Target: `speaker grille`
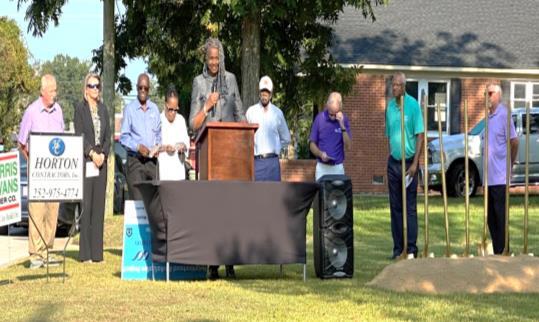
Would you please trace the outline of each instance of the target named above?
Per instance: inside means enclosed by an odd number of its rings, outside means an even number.
[[[333,267],[337,270],[342,270],[348,259],[348,253],[346,243],[342,239],[338,238],[332,239],[326,239],[326,247],[325,249],[328,260],[328,264]]]
[[[334,190],[329,193],[327,200],[327,209],[330,216],[335,220],[340,220],[346,214],[347,206],[347,200],[346,196],[342,190]]]
[[[348,177],[341,175],[327,175],[319,179],[320,189],[319,195],[314,207],[313,233],[314,241],[314,259],[316,275],[321,278],[329,278],[352,277],[354,269],[353,234],[353,217],[352,188],[351,181]]]

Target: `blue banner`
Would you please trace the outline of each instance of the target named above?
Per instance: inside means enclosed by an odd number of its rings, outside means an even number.
[[[166,270],[165,263],[154,263],[152,268],[151,251],[151,231],[144,206],[141,201],[135,201],[129,200],[125,202],[124,221],[123,246],[121,277],[124,280],[166,280]],[[207,266],[189,265],[170,263],[169,268],[169,280],[195,280],[206,279],[207,270]]]

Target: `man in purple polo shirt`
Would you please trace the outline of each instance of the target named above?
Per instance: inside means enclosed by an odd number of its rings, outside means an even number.
[[[18,137],[18,141],[19,149],[27,161],[29,152],[28,141],[31,132],[55,133],[62,133],[64,130],[64,123],[62,110],[59,104],[55,102],[57,94],[56,80],[53,75],[47,74],[41,78],[41,95],[38,99],[28,106],[23,116],[20,126]],[[47,263],[46,252],[53,247],[57,224],[59,202],[29,202],[28,206],[30,218],[29,223],[29,242],[30,264],[29,268],[33,269],[41,267],[46,264],[58,263],[56,260],[51,260],[52,256],[49,256],[49,263]],[[40,236],[40,232],[43,237],[43,241]]]
[[[323,176],[331,174],[344,174],[344,169],[343,164],[345,157],[345,150],[349,151],[351,144],[350,127],[348,118],[342,113],[342,97],[340,93],[336,92],[332,92],[329,96],[326,104],[326,108],[316,116],[312,126],[309,140],[310,142],[310,151],[317,157],[317,161],[315,177],[316,181]]]
[[[505,204],[506,198],[505,191],[507,182],[506,177],[507,139],[507,118],[508,108],[501,101],[502,94],[500,85],[492,84],[488,86],[488,92],[490,104],[489,110],[488,125],[489,132],[488,135],[488,225],[493,245],[494,254],[502,254],[505,242]],[[511,168],[516,159],[518,151],[518,140],[513,122],[511,122],[510,128]]]

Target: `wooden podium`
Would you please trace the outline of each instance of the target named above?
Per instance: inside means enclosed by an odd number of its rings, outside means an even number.
[[[254,180],[254,134],[258,127],[258,124],[253,124],[234,122],[207,122],[199,132],[195,140],[197,156],[197,171],[199,180],[235,180],[250,181]]]

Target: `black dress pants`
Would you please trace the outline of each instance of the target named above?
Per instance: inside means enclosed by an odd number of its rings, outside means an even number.
[[[391,226],[393,241],[393,256],[399,256],[406,246],[407,254],[417,254],[418,250],[416,242],[418,233],[417,212],[417,196],[418,176],[416,172],[412,182],[406,189],[407,215],[407,245],[403,245],[404,241],[403,230],[403,211],[402,188],[402,180],[401,161],[389,156],[387,170],[388,183],[390,207],[391,221]],[[406,160],[406,169],[408,169],[413,161],[413,157]]]
[[[502,254],[505,244],[505,204],[506,198],[505,193],[506,185],[495,185],[488,187],[488,219],[487,221],[492,241],[494,254]]]
[[[131,200],[143,200],[142,195],[138,188],[134,184],[138,182],[145,181],[153,180],[157,178],[157,167],[155,158],[152,159],[134,156],[128,156],[127,161],[127,181],[129,192],[129,196]]]
[[[104,222],[105,200],[107,176],[107,162],[105,161],[102,168],[99,171],[99,176],[87,178],[84,179],[84,190],[83,211],[80,220],[80,234],[79,257],[80,261],[85,261],[90,260],[98,262],[103,260],[103,230]]]

